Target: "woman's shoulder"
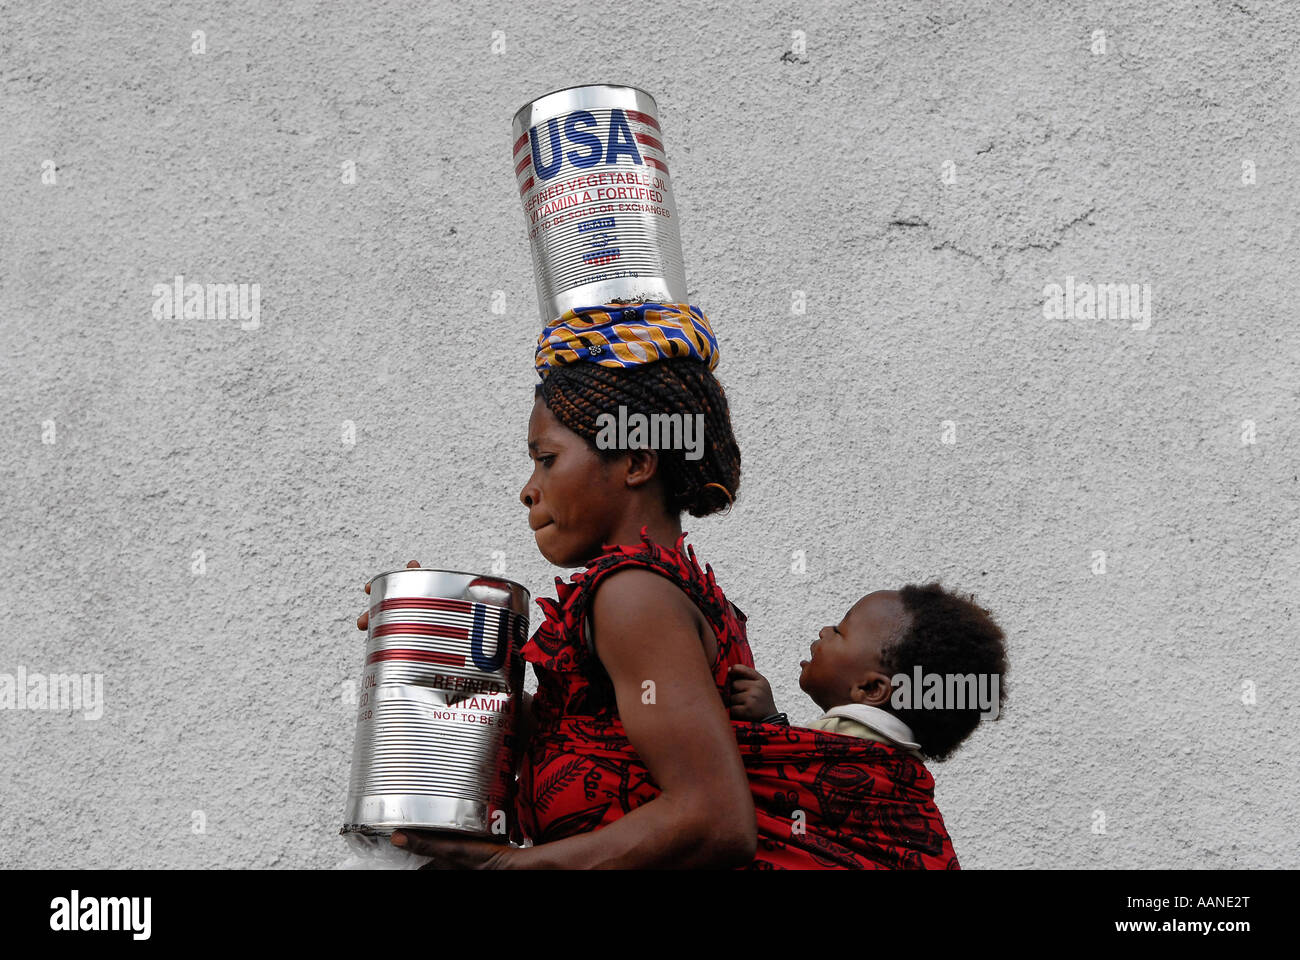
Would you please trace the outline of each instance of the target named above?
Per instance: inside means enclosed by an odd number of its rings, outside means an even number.
[[[705,575],[695,558],[693,546],[685,543],[687,532],[683,531],[670,548],[649,537],[647,526],[642,526],[637,544],[607,544],[603,546],[601,554],[588,563],[586,568],[574,577],[574,581],[581,579],[589,589],[614,571],[633,566],[660,571],[672,579],[691,582]]]
[[[541,598],[536,600],[547,616],[536,638],[544,651],[549,645],[552,657],[560,656],[561,648],[569,645],[590,653],[588,618],[599,586],[619,571],[634,570],[649,571],[672,582],[698,607],[715,631],[737,632],[727,628],[729,623],[743,625],[746,616],[726,599],[710,565],[700,565],[692,545],[685,544],[686,532],[680,534],[671,548],[655,542],[642,527],[638,544],[603,545],[602,552],[582,570],[572,575],[567,583],[556,577],[557,600]]]
[[[644,526],[640,531],[641,542],[637,544],[607,545],[603,553],[590,563],[587,568],[574,578],[575,583],[580,580],[576,602],[585,612],[589,611],[598,587],[616,573],[635,569],[652,573],[670,581],[684,593],[715,627],[733,611],[709,564],[700,565],[693,546],[684,542],[689,533],[682,531],[671,548],[656,542],[648,536],[647,530]]]

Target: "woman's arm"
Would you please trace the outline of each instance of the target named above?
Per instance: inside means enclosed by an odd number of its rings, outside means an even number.
[[[629,569],[610,575],[600,586],[593,603],[592,614],[598,656],[613,682],[619,713],[629,741],[662,791],[659,796],[609,825],[592,832],[528,848],[511,850],[493,866],[509,868],[574,868],[731,867],[749,864],[756,852],[756,822],[751,793],[728,716],[713,681],[696,626],[694,607],[680,589],[664,578],[647,570]]]
[[[434,859],[430,867],[509,869],[579,868],[691,868],[744,866],[754,859],[757,840],[753,800],[730,722],[715,686],[696,625],[696,610],[681,590],[664,578],[647,570],[629,569],[611,574],[599,587],[591,609],[598,656],[613,683],[620,717],[630,742],[661,791],[659,796],[603,828],[529,848],[510,848],[484,840],[407,830],[394,835],[394,844]]]

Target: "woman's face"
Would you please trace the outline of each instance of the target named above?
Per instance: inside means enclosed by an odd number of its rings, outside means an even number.
[[[608,542],[628,492],[617,467],[624,460],[604,461],[587,442],[559,422],[539,395],[535,401],[528,428],[528,448],[534,470],[520,493],[520,500],[528,509],[528,519],[540,552],[551,563],[564,568],[580,567],[599,554],[604,543]]]

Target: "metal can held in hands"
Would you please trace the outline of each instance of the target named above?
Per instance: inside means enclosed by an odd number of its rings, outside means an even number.
[[[569,309],[618,301],[686,302],[687,296],[680,232],[656,102],[650,94],[631,86],[585,85],[552,92],[521,106],[513,121],[513,160],[526,220],[543,325],[552,323]]]
[[[497,577],[409,567],[378,575],[370,583],[370,608],[365,661],[358,697],[358,712],[345,824],[340,832],[350,840],[376,840],[402,828],[454,831],[505,842],[517,838],[513,807],[517,712],[523,677],[522,646],[527,636],[529,592],[517,583]]]

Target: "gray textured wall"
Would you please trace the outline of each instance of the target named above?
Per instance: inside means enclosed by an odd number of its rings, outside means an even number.
[[[750,619],[755,656],[795,721],[818,714],[795,686],[796,663],[813,634],[867,590],[937,577],[990,605],[1012,638],[1008,711],[935,771],[940,805],[965,867],[1300,867],[1294,836],[1298,585],[1296,158],[1300,13],[1292,3],[1161,2],[756,4],[744,15],[671,1],[604,9],[563,1],[526,16],[517,4],[0,4],[0,316],[3,320],[0,670],[103,674],[103,716],[0,710],[0,865],[328,866],[336,862],[354,722],[342,688],[360,672],[362,581],[406,562],[485,571],[501,550],[508,575],[549,596],[555,573],[537,554],[516,497],[530,467],[524,446],[539,318],[510,154],[510,118],[526,99],[577,82],[631,82],[658,97],[682,225],[692,298],[715,322],[746,473],[733,514],[686,523],[694,544]],[[153,317],[153,286],[180,274],[193,281],[260,284],[260,325]],[[1045,318],[1044,288],[1067,280],[1150,285],[1151,321]]]

